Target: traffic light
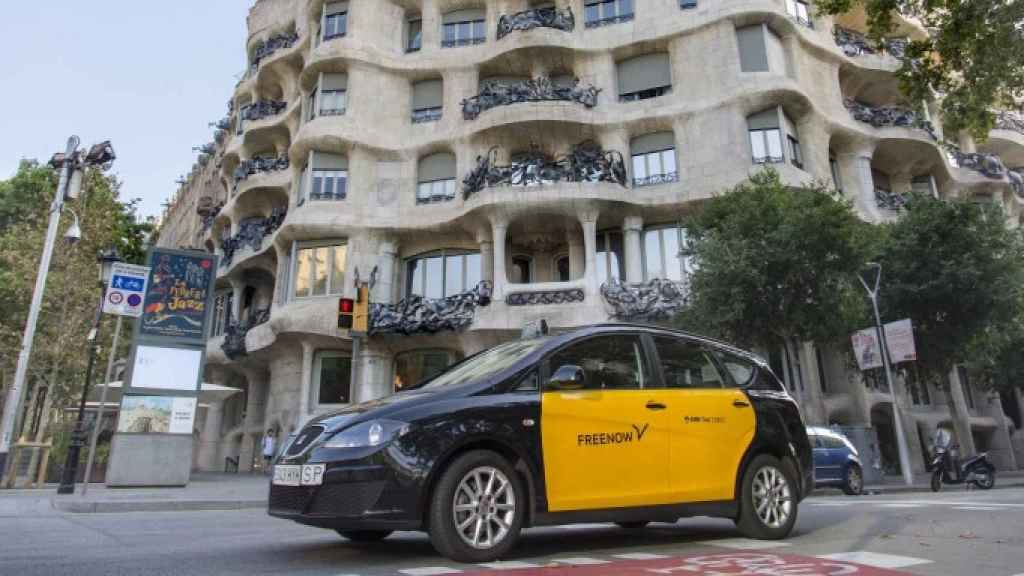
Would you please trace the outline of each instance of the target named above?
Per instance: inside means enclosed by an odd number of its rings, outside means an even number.
[[[357,297],[355,302],[355,306],[352,331],[357,333],[366,334],[368,331],[370,302],[369,301],[369,289],[364,286],[357,289]]]
[[[338,329],[351,330],[353,326],[353,320],[355,308],[355,300],[348,298],[342,298],[339,300],[338,311]]]

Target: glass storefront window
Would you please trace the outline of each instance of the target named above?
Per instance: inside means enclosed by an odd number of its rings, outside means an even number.
[[[351,402],[351,375],[352,359],[346,352],[322,351],[316,354],[314,372],[314,389],[317,395],[315,401],[316,405],[327,405],[346,404]]]
[[[395,367],[394,388],[396,392],[439,374],[456,362],[462,359],[462,354],[458,352],[445,350],[418,350],[395,355]]]

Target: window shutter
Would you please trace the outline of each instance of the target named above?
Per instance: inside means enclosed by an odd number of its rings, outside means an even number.
[[[443,24],[447,24],[472,21],[478,20],[482,20],[486,18],[486,11],[482,8],[474,8],[470,9],[457,10],[444,14],[442,20]]]
[[[746,72],[768,71],[769,67],[764,34],[765,28],[762,23],[742,28],[736,30],[737,39],[739,48],[741,71]]]
[[[749,130],[757,130],[779,128],[779,120],[778,109],[773,107],[748,117],[747,121]]]
[[[427,156],[422,158],[419,162],[417,179],[419,183],[441,180],[454,179],[456,176],[456,159],[453,153],[443,152]]]
[[[347,90],[347,74],[343,73],[324,73],[322,77],[321,86],[321,90],[324,91]]]
[[[671,85],[671,74],[669,57],[668,53],[653,53],[620,62],[617,70],[619,94],[627,94],[660,87]]]
[[[346,1],[342,2],[334,2],[326,5],[324,11],[324,16],[330,16],[336,14],[347,12],[349,3]]]
[[[441,107],[443,106],[443,80],[428,80],[415,83],[413,86],[413,99],[412,106],[413,110],[420,110]]]
[[[675,148],[674,132],[665,131],[667,132],[661,132],[643,135],[634,139],[631,144],[631,154],[635,155]]]
[[[345,156],[319,152],[313,152],[313,170],[348,170],[347,158]]]

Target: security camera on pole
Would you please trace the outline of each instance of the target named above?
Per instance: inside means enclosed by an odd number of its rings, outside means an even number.
[[[14,381],[8,392],[0,425],[0,478],[4,474],[15,428],[16,420],[23,397],[32,346],[62,212],[66,201],[78,198],[82,188],[83,171],[86,166],[102,166],[110,164],[116,157],[109,141],[93,146],[86,155],[77,150],[80,142],[78,136],[72,136],[68,139],[65,152],[55,154],[49,164],[60,171],[60,175],[57,190],[50,208],[49,222],[39,269],[20,348]],[[72,244],[82,237],[76,214],[75,223],[65,235],[65,240]]]

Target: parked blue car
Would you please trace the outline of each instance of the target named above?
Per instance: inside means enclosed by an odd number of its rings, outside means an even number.
[[[807,432],[812,447],[816,487],[829,487],[840,488],[848,495],[860,495],[863,490],[863,469],[856,448],[843,434],[826,428],[808,427]]]

